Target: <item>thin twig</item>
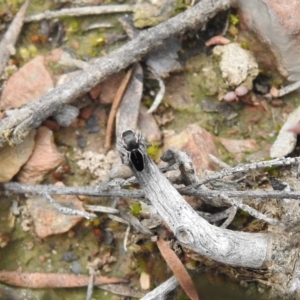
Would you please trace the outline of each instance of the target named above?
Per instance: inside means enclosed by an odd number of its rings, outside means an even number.
[[[220,167],[226,169],[230,168],[232,167],[221,160],[217,157],[211,154],[208,154],[208,156],[211,160],[213,162]]]
[[[255,209],[245,204],[239,202],[232,199],[226,195],[222,193],[221,192],[220,197],[224,199],[224,201],[232,205],[233,206],[238,208],[244,211],[250,213],[248,214],[252,216],[255,218],[266,222],[273,225],[278,225],[280,224],[279,220],[267,217],[267,216],[259,212]]]
[[[40,21],[44,19],[48,19],[62,17],[80,16],[91,15],[107,14],[112,13],[119,13],[132,12],[134,7],[131,5],[127,5],[123,4],[125,5],[107,5],[84,7],[68,8],[62,9],[58,11],[46,11],[42,13],[26,17],[24,22],[33,22]]]
[[[93,291],[94,285],[95,271],[92,269],[90,276],[90,279],[88,284],[87,291],[86,300],[92,300]]]
[[[108,216],[111,220],[127,225],[129,225],[129,223],[125,220],[124,219],[119,217],[115,215],[108,214]]]
[[[230,225],[233,220],[235,216],[237,211],[237,207],[233,206],[227,209],[228,217],[223,223],[220,227],[222,228],[226,228]]]
[[[296,90],[300,87],[300,81],[297,81],[280,89],[276,91],[276,95],[272,95],[271,93],[266,94],[265,97],[268,98],[276,97],[281,97],[292,92]],[[293,81],[293,76],[292,74],[289,78],[289,80]]]
[[[200,198],[204,198],[208,200],[215,198],[220,198],[222,193],[223,194],[229,197],[239,198],[258,199],[257,202],[258,203],[263,199],[280,199],[278,200],[289,199],[300,200],[300,191],[289,192],[283,191],[267,191],[259,190],[237,191],[226,191],[206,190],[202,190],[190,189],[190,187],[185,187],[187,188],[182,188],[178,190],[182,195],[194,196],[198,196]]]
[[[1,77],[3,73],[10,56],[12,48],[14,48],[14,46],[18,38],[22,28],[26,11],[29,4],[29,0],[26,0],[14,18],[8,29],[2,38],[0,42],[0,77]]]
[[[67,215],[72,215],[79,216],[83,217],[87,219],[93,219],[97,217],[97,215],[83,211],[78,210],[74,209],[64,206],[61,205],[57,202],[48,194],[44,194],[43,196],[50,202],[53,207],[57,209],[60,213]]]
[[[165,86],[164,82],[160,76],[159,76],[155,70],[149,67],[149,69],[154,76],[156,80],[157,80],[159,84],[159,88],[160,88],[157,94],[156,95],[154,100],[151,106],[148,110],[147,112],[148,114],[152,113],[157,109],[163,98],[165,94]]]
[[[104,206],[96,205],[84,205],[84,208],[90,211],[105,213],[114,214],[118,214],[119,212],[119,210],[114,208]]]
[[[123,243],[123,247],[125,252],[127,253],[127,245],[130,231],[131,225],[130,227],[130,223],[127,227],[127,229],[126,229],[124,238]]]
[[[122,82],[114,98],[113,102],[108,119],[106,131],[105,146],[106,151],[110,150],[111,145],[111,141],[113,134],[114,122],[117,111],[120,103],[125,92],[129,82],[132,74],[133,68],[131,68],[126,74],[122,81]]]
[[[140,190],[116,189],[118,188],[110,189],[106,183],[106,185],[79,187],[71,187],[51,185],[32,185],[23,183],[13,182],[9,182],[2,185],[5,190],[9,192],[20,194],[25,194],[27,193],[37,195],[49,194],[66,195],[84,195],[98,197],[114,197],[133,198],[140,199],[144,198],[144,191]]]
[[[210,181],[223,178],[224,177],[232,175],[236,173],[246,172],[250,170],[254,170],[257,169],[274,167],[285,166],[299,163],[300,161],[300,157],[293,157],[295,158],[289,157],[280,157],[282,158],[277,158],[272,160],[266,161],[262,161],[244,165],[238,166],[233,168],[225,169],[212,175],[207,177],[199,182],[192,187],[196,188]]]
[[[5,191],[17,194],[25,194],[27,193],[37,195],[49,194],[64,195],[85,195],[97,197],[118,197],[140,199],[145,199],[145,194],[143,190],[115,189],[111,190],[104,186],[102,187],[61,187],[54,185],[32,185],[14,182],[9,182],[2,185]],[[184,188],[178,188],[179,194],[190,196],[197,196],[209,200],[213,198],[219,198],[221,193],[222,193],[230,197],[238,198],[259,199],[276,199],[280,200],[285,199],[291,199],[300,200],[300,191],[271,191],[259,190],[237,191],[229,191],[223,190],[224,191],[208,190],[198,190],[189,186]]]
[[[178,286],[178,282],[176,278],[173,276],[167,280],[141,298],[141,300],[148,300],[165,299],[165,298],[169,292],[170,293],[173,290]]]
[[[136,229],[136,230],[145,234],[152,235],[152,232],[147,228],[140,223],[139,219],[135,217],[131,214],[126,211],[125,209],[120,206],[119,208],[120,216]]]
[[[217,213],[211,214],[206,212],[198,211],[197,212],[199,215],[210,223],[215,223],[221,220],[228,218],[229,214],[230,216],[230,210],[231,212],[233,205],[225,210]]]

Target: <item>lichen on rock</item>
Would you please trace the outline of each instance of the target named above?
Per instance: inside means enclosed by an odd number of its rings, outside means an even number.
[[[253,54],[249,51],[244,49],[237,43],[229,43],[231,44],[216,46],[213,50],[213,54],[220,57],[220,67],[222,74],[223,79],[225,80],[228,86],[234,88],[242,84],[251,91],[252,87],[252,81],[255,79],[259,72],[258,65]]]

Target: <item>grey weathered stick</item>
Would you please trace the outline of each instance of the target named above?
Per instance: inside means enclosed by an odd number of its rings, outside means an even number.
[[[90,275],[90,279],[88,284],[87,291],[86,300],[91,300],[92,298],[94,287],[94,282],[95,272],[96,271],[92,270]]]
[[[15,193],[19,194],[23,194],[28,193],[36,195],[50,194],[71,195],[83,195],[99,197],[116,197],[135,198],[139,199],[144,198],[144,192],[140,190],[136,190],[118,189],[117,188],[111,189],[106,185],[93,186],[83,187],[71,187],[51,185],[32,185],[23,183],[13,182],[9,182],[2,185],[6,191]]]
[[[40,21],[44,19],[48,19],[62,17],[78,16],[93,15],[105,14],[114,13],[119,13],[132,12],[134,7],[132,5],[128,5],[124,4],[125,5],[104,5],[98,6],[82,7],[70,8],[62,9],[58,11],[48,11],[38,14],[26,17],[24,22],[27,22]]]
[[[232,199],[226,195],[221,193],[220,196],[220,197],[224,199],[224,201],[235,207],[239,208],[247,212],[252,216],[257,219],[262,220],[270,224],[274,225],[278,225],[281,223],[276,219],[267,217],[267,216],[261,213],[249,206]]]
[[[231,206],[228,210],[227,208],[228,216],[228,217],[223,223],[220,227],[223,228],[227,228],[231,223],[235,217],[236,216],[237,208],[235,206]]]
[[[134,62],[138,61],[150,51],[157,47],[166,39],[177,34],[181,34],[188,29],[198,28],[219,12],[226,9],[230,6],[230,0],[202,0],[195,6],[159,25],[141,32],[137,37],[123,46],[104,57],[96,60],[92,65],[75,76],[65,83],[52,90],[37,100],[25,106],[10,113],[10,116],[4,119],[0,123],[0,145],[7,142],[13,145],[21,142],[31,129],[39,126],[43,120],[50,116],[65,104],[70,102],[89,91],[100,82],[112,74],[117,72],[127,67]]]
[[[3,73],[10,56],[11,52],[10,48],[14,48],[16,42],[20,33],[24,20],[26,11],[29,4],[29,0],[26,0],[14,18],[8,29],[4,35],[0,42],[0,78]]]
[[[132,145],[124,139],[118,142],[118,147],[123,163],[127,165],[131,168],[146,196],[172,231],[179,242],[183,245],[199,253],[217,261],[236,266],[241,266],[255,268],[261,268],[267,259],[267,251],[269,239],[267,234],[241,232],[237,232],[213,226],[199,216],[196,212],[182,197],[166,178],[162,174],[147,153],[144,141],[139,139],[139,146],[137,150],[142,155],[143,161],[143,169],[131,158],[134,157],[129,149]],[[137,165],[140,170],[135,169]]]
[[[153,233],[147,228],[140,223],[139,219],[135,217],[129,213],[124,209],[120,206],[119,208],[120,216],[125,220],[139,232],[150,235],[153,235]]]
[[[199,215],[210,223],[214,223],[224,219],[228,218],[233,210],[234,207],[232,206],[225,210],[214,214],[206,213],[208,212],[197,211],[197,212]],[[224,228],[226,228],[225,226]]]
[[[173,276],[164,282],[140,299],[141,300],[148,300],[165,299],[168,293],[175,289],[178,285],[178,283],[177,279]]]
[[[145,193],[141,190],[115,189],[110,189],[106,186],[90,187],[92,186],[82,187],[61,187],[54,185],[33,185],[15,182],[3,183],[2,185],[5,191],[17,194],[24,194],[28,193],[36,195],[42,195],[46,193],[50,194],[71,195],[84,195],[98,197],[120,197],[140,199],[145,198]],[[221,198],[221,194],[231,197],[243,198],[247,198],[251,199],[255,198],[260,199],[293,199],[300,200],[300,191],[295,191],[291,192],[285,191],[266,191],[260,190],[238,191],[224,191],[191,189],[190,187],[177,189],[181,195],[196,196],[206,199],[209,201],[214,198]],[[257,199],[257,203],[262,201]],[[225,204],[223,200],[220,204]]]
[[[87,219],[93,219],[97,217],[97,215],[83,211],[82,211],[75,209],[70,208],[62,205],[57,202],[48,194],[44,194],[43,196],[51,203],[51,205],[61,213],[67,215],[72,215],[79,216],[83,217]]]
[[[193,189],[189,187],[181,188],[177,190],[183,195],[203,197],[208,200],[215,198],[222,198],[222,194],[231,197],[243,198],[256,199],[254,198],[261,199],[295,199],[300,200],[300,192],[298,191],[291,192],[281,191],[265,191],[259,190],[237,191],[227,191],[205,190],[201,190]],[[261,203],[261,200],[256,201]]]
[[[84,207],[87,210],[97,212],[114,214],[118,214],[119,212],[119,210],[111,207],[96,205],[89,205],[85,204]]]
[[[300,85],[300,81],[297,80],[297,81],[282,88],[278,90],[278,95],[277,93],[276,98],[278,97],[281,97],[298,89],[299,89]],[[270,98],[275,98],[271,93],[269,93],[265,95],[265,97]],[[295,81],[292,79],[295,79],[293,75],[289,76],[288,80],[293,81]],[[297,74],[296,77],[297,79]]]
[[[232,168],[224,169],[220,172],[218,172],[212,175],[207,177],[194,185],[193,187],[197,187],[210,181],[218,179],[238,173],[245,172],[257,169],[274,167],[291,165],[295,164],[300,163],[300,157],[281,157],[272,160],[256,162],[244,165],[239,166]]]

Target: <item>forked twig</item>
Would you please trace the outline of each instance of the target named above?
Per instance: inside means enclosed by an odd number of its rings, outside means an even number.
[[[51,205],[61,213],[67,215],[72,215],[79,216],[83,217],[87,219],[93,219],[97,217],[97,215],[83,211],[82,211],[75,209],[74,209],[61,205],[57,202],[48,194],[43,194],[44,197],[48,200]]]

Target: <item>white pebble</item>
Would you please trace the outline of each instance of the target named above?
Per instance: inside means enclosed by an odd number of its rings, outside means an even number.
[[[235,93],[236,92],[231,91],[231,92],[226,93],[223,98],[224,100],[225,101],[230,102],[235,101],[237,97]]]
[[[235,90],[235,94],[239,97],[246,95],[248,92],[248,90],[245,86],[241,85],[242,86],[238,86]]]

